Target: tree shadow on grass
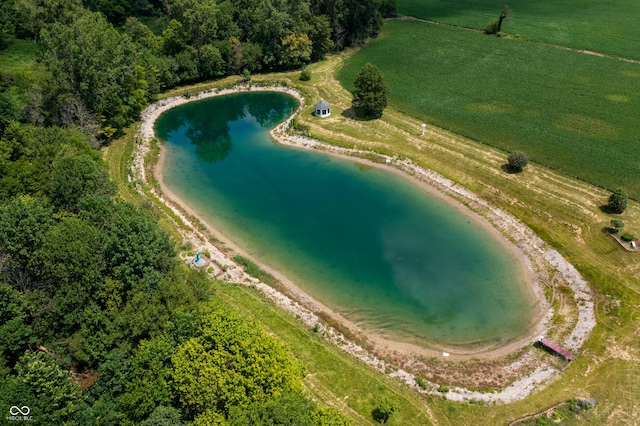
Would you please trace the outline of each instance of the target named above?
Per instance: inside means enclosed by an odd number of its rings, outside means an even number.
[[[601,228],[601,232],[606,235],[610,235],[618,233],[619,231],[612,227],[606,226],[605,226]]]
[[[371,413],[372,416],[375,421],[381,424],[385,424],[389,419],[390,415],[388,413],[384,413],[379,409],[381,408],[375,408]]]
[[[507,163],[500,166],[503,172],[510,174],[518,174],[522,172],[524,170],[520,168],[513,167]]]
[[[618,216],[622,214],[623,213],[614,212],[607,203],[599,206],[599,210],[603,213],[612,215],[616,215]]]
[[[381,115],[369,116],[363,116],[362,114],[358,114],[356,110],[352,107],[349,108],[344,110],[341,114],[342,116],[346,118],[351,119],[358,121],[372,121],[377,119],[381,117]]]

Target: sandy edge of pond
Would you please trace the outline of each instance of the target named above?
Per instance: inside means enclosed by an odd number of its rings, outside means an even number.
[[[500,347],[485,347],[473,350],[461,348],[426,348],[408,343],[396,342],[362,329],[315,300],[280,273],[265,265],[259,265],[273,275],[285,286],[288,294],[277,290],[244,273],[243,269],[232,261],[229,255],[210,242],[206,234],[198,230],[195,221],[204,222],[208,233],[221,241],[236,254],[247,255],[243,251],[209,224],[203,221],[194,210],[168,189],[164,184],[161,173],[165,150],[160,144],[160,156],[153,174],[160,187],[160,193],[152,189],[147,189],[163,203],[191,229],[184,235],[200,252],[208,252],[214,268],[212,275],[229,282],[254,286],[268,298],[310,327],[319,326],[319,333],[345,351],[380,371],[398,378],[423,393],[438,393],[435,383],[425,389],[419,387],[414,375],[389,363],[352,341],[326,323],[318,313],[326,314],[373,345],[379,353],[398,353],[407,357],[422,356],[438,358],[448,361],[499,358],[520,351],[523,355],[512,360],[504,368],[517,368],[529,358],[523,349],[548,331],[552,312],[543,292],[541,280],[550,279],[549,272],[573,290],[577,311],[577,320],[571,333],[559,343],[573,351],[578,351],[587,338],[596,322],[591,290],[577,270],[515,217],[490,205],[472,192],[435,172],[417,166],[409,160],[375,155],[381,163],[362,159],[363,154],[371,158],[372,153],[332,146],[313,139],[289,134],[290,123],[305,107],[304,99],[298,91],[285,86],[248,86],[227,89],[212,89],[187,98],[182,96],[164,99],[149,106],[141,113],[141,124],[135,150],[130,180],[135,183],[140,193],[146,196],[142,186],[148,182],[145,174],[144,159],[149,149],[149,142],[155,138],[154,125],[162,113],[179,105],[216,96],[249,91],[273,91],[286,93],[300,101],[299,109],[271,131],[271,136],[281,144],[321,151],[373,166],[384,168],[410,178],[430,193],[457,207],[476,222],[498,236],[507,248],[514,251],[530,273],[529,290],[539,302],[536,317],[528,333]],[[452,400],[508,403],[522,399],[559,374],[559,368],[539,362],[536,369],[498,392],[486,393],[453,387],[444,396]]]

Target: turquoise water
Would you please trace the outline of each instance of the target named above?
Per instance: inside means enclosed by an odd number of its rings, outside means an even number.
[[[167,186],[202,217],[258,261],[283,273],[310,295],[361,326],[393,339],[428,346],[434,343],[447,346],[501,344],[509,342],[530,329],[536,302],[527,289],[523,264],[517,256],[461,210],[429,194],[403,177],[381,169],[311,151],[281,146],[270,139],[267,130],[287,117],[298,105],[292,97],[278,93],[244,93],[200,101],[175,108],[162,115],[155,126],[158,137],[166,142],[167,153],[162,173]]]

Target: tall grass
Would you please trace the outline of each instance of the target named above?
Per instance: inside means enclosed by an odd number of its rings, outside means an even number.
[[[457,28],[412,21],[394,21],[386,24],[384,34],[346,60],[345,66],[338,74],[341,83],[349,89],[361,66],[370,61],[379,67],[391,89],[391,105],[399,110],[460,134],[507,151],[522,150],[534,161],[558,170],[570,176],[610,189],[624,185],[635,199],[640,196],[640,64],[579,53],[541,44],[489,36]]]

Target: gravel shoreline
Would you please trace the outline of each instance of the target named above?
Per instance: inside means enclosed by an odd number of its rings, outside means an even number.
[[[577,311],[575,325],[565,338],[557,343],[575,352],[583,345],[596,323],[592,293],[587,283],[573,266],[515,217],[490,205],[470,191],[435,172],[418,167],[409,160],[383,156],[375,154],[381,162],[371,164],[403,172],[440,194],[460,202],[488,222],[514,245],[535,277],[531,290],[541,302],[541,317],[531,334],[496,351],[490,350],[472,354],[476,358],[488,358],[505,355],[531,346],[533,335],[546,335],[553,312],[546,301],[540,280],[557,280],[572,289]],[[319,326],[318,332],[335,345],[381,372],[400,379],[420,392],[441,395],[451,400],[508,403],[522,399],[551,381],[562,371],[557,366],[541,363],[532,371],[497,392],[487,393],[454,387],[445,393],[439,393],[437,383],[418,384],[415,375],[384,360],[353,342],[348,341],[342,333],[327,325],[316,313],[329,310],[292,285],[286,287],[294,292],[292,298],[248,275],[226,255],[210,242],[188,217],[196,215],[163,185],[160,176],[156,174],[162,193],[148,189],[192,230],[185,236],[202,252],[208,252],[214,270],[212,275],[230,282],[254,286],[276,304],[299,319],[309,327]],[[147,196],[142,186],[148,182],[143,162],[151,140],[155,138],[154,123],[162,113],[179,105],[215,96],[248,91],[275,91],[287,93],[300,101],[300,108],[285,121],[271,130],[271,136],[281,144],[323,151],[329,154],[359,158],[366,155],[370,158],[373,153],[337,147],[289,133],[290,123],[304,107],[304,100],[298,91],[282,86],[270,86],[264,87],[248,86],[221,90],[212,89],[187,98],[182,96],[169,98],[154,103],[142,112],[140,128],[130,178],[143,196]],[[531,348],[502,368],[506,371],[520,369],[530,355]],[[378,345],[390,346],[388,342],[363,333]],[[411,351],[410,345],[392,345],[392,350]],[[431,356],[442,356],[437,351],[426,351]],[[162,156],[156,170],[162,168]],[[355,324],[347,324],[351,330]]]

